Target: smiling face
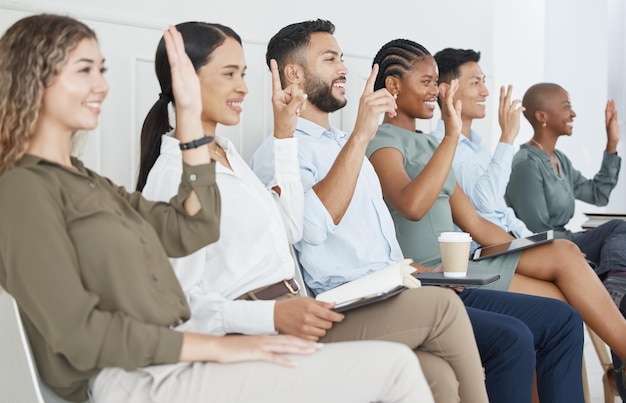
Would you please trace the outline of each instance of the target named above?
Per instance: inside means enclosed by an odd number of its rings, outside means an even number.
[[[461,100],[462,104],[462,119],[464,122],[484,118],[486,114],[486,107],[485,103],[489,93],[485,84],[485,76],[477,62],[467,62],[459,66],[459,87],[454,97],[454,101]]]
[[[308,100],[310,104],[327,113],[331,113],[345,106],[347,102],[345,95],[345,88],[347,69],[343,62],[341,49],[333,35],[325,32],[315,32],[311,34],[309,46],[306,59],[307,66],[304,66],[305,79],[303,85],[304,92],[308,95]]]
[[[410,69],[401,80],[397,98],[398,114],[403,114],[412,119],[428,119],[432,118],[437,104],[437,98],[439,93],[437,84],[438,78],[438,68],[433,56],[424,56],[423,58],[417,59]]]
[[[90,130],[97,127],[100,113],[100,107],[108,92],[108,85],[103,75],[105,71],[104,62],[98,43],[95,39],[82,39],[73,50],[69,52],[67,62],[61,66],[52,83],[45,89],[38,122],[41,129],[47,131],[57,131],[61,133],[72,133],[78,130]]]
[[[573,131],[573,120],[576,115],[572,107],[567,91],[561,88],[557,88],[547,93],[545,98],[542,117],[546,124],[546,129],[558,135],[571,135]]]
[[[200,82],[203,109],[202,120],[206,132],[215,133],[215,127],[218,123],[224,125],[235,125],[239,123],[244,98],[248,91],[244,78],[246,70],[246,65],[242,47],[235,39],[228,37],[224,42],[212,52],[207,63],[198,70],[198,74]]]

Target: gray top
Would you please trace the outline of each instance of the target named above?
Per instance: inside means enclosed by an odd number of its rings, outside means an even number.
[[[615,154],[604,153],[600,171],[591,179],[585,178],[578,170],[574,169],[571,162],[564,153],[558,150],[553,151],[561,167],[561,177],[558,179],[546,152],[524,143],[513,159],[511,176],[506,191],[505,198],[508,205],[513,208],[517,217],[523,221],[532,232],[540,232],[554,228],[556,236],[572,239],[574,234],[564,228],[575,213],[575,199],[599,206],[607,205],[611,193],[617,182],[621,165],[621,157]]]
[[[31,155],[25,155],[17,166],[0,177],[0,284],[16,299],[42,379],[59,395],[70,400],[86,400],[89,379],[105,367],[119,367],[129,371],[145,366],[178,362],[182,343],[182,334],[170,328],[189,319],[190,312],[183,293],[169,262],[168,256],[184,256],[217,239],[219,232],[220,199],[215,180],[215,163],[195,166],[185,165],[178,193],[168,203],[147,201],[137,192],[129,193],[88,169],[78,160],[72,159],[73,170]],[[182,203],[193,189],[203,206],[192,218],[182,209]]]
[[[426,215],[420,221],[412,221],[405,218],[388,205],[395,225],[397,237],[404,255],[413,260],[428,267],[433,267],[441,263],[440,249],[437,239],[441,232],[455,231],[449,199],[454,190],[456,182],[454,173],[451,169],[436,201]],[[432,134],[416,133],[388,124],[382,124],[367,149],[367,157],[371,156],[377,149],[389,147],[394,148],[401,152],[404,158],[404,167],[409,178],[413,179],[418,176],[425,167],[440,143]],[[500,280],[486,287],[501,290],[507,290],[519,259],[519,253],[513,253],[477,262],[469,261],[468,272],[492,272],[500,274]]]

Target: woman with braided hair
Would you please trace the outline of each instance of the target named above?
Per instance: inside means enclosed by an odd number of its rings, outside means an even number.
[[[404,255],[425,266],[440,270],[441,258],[437,241],[439,233],[454,230],[454,222],[480,243],[487,245],[504,242],[512,237],[482,218],[458,186],[451,167],[461,131],[461,101],[454,102],[454,96],[459,87],[458,79],[446,84],[438,84],[438,66],[428,50],[419,44],[403,38],[388,42],[380,49],[373,62],[380,66],[374,89],[386,88],[394,97],[398,107],[396,116],[385,116],[366,152],[379,177],[385,200],[391,212],[400,244]],[[574,309],[555,299],[506,292],[521,258],[518,253],[470,263],[469,271],[498,272],[502,278],[489,290],[480,289],[466,290],[459,293],[467,308],[486,372],[487,388],[491,402],[527,402],[531,400],[532,374],[536,370],[538,395],[541,401],[560,402],[583,402],[581,374],[582,354],[580,342],[583,330],[576,312],[577,321],[570,319]],[[528,340],[526,355],[509,368],[498,359],[497,342],[507,337],[502,329],[503,324],[515,337]],[[432,135],[416,131],[416,119],[429,119],[433,117],[439,95],[441,95],[441,112],[446,134],[441,143]],[[558,247],[569,255],[560,257],[581,271],[586,262],[574,245],[564,243]],[[593,282],[595,276],[587,267],[587,273]],[[545,287],[554,286],[552,282],[544,281]],[[538,247],[546,250],[557,246]]]

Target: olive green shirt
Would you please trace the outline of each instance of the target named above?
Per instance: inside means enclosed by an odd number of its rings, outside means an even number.
[[[184,256],[216,240],[219,234],[220,199],[215,180],[215,163],[184,167],[178,194],[167,203],[146,201],[138,192],[131,193],[84,167],[80,160],[72,159],[75,170],[26,154],[18,166],[0,176],[0,283],[17,301],[41,377],[59,395],[71,400],[86,400],[89,379],[105,367],[119,367],[130,370],[149,365],[173,363],[179,360],[183,334],[171,328],[189,318],[191,312],[167,258]],[[193,189],[198,196],[203,208],[191,218],[183,209],[182,203]]]

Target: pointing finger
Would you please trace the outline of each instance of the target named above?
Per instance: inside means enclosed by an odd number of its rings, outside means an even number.
[[[371,71],[370,75],[367,80],[363,94],[370,94],[374,92],[374,85],[379,68],[378,64],[374,64]]]
[[[270,62],[270,67],[272,78],[272,89],[274,94],[275,94],[281,91],[282,89],[281,81],[277,63],[275,59],[271,59]]]

